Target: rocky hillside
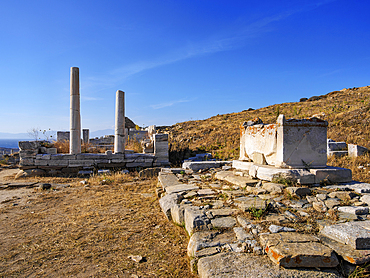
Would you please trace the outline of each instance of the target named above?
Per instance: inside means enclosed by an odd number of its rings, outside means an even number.
[[[215,158],[230,160],[238,158],[239,154],[239,126],[244,122],[257,117],[261,118],[264,123],[271,123],[275,122],[278,115],[283,114],[288,118],[306,118],[315,115],[329,122],[328,133],[328,138],[338,141],[343,141],[356,144],[370,148],[370,129],[369,125],[370,121],[370,86],[365,87],[344,89],[340,91],[334,91],[324,95],[318,96],[314,96],[308,99],[302,99],[298,102],[277,104],[254,110],[250,108],[241,112],[219,115],[203,120],[182,122],[169,127],[157,127],[164,132],[169,133],[170,143],[170,159],[173,164],[178,164],[180,161],[197,153],[204,152],[211,152]]]

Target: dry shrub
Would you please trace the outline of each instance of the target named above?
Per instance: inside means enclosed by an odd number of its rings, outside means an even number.
[[[136,153],[142,153],[143,151],[143,149],[140,142],[139,141],[135,139],[131,139],[129,138],[126,143],[125,149],[132,150]]]
[[[57,148],[57,153],[63,153],[61,154],[65,153],[63,154],[69,153],[69,140],[64,140],[60,141],[57,141],[53,142],[52,148],[53,146],[53,148]]]

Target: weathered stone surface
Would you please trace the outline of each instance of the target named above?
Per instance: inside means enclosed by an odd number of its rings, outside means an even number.
[[[338,151],[345,150],[347,149],[347,145],[346,142],[329,142],[328,141],[327,146],[328,151]]]
[[[264,183],[262,186],[262,188],[269,192],[274,193],[282,193],[282,191],[284,187],[282,184],[280,184],[268,182],[269,183]]]
[[[369,208],[367,207],[348,206],[347,206],[340,206],[342,207],[338,207],[338,211],[345,212],[343,213],[348,213],[358,215],[364,215],[369,213]]]
[[[218,193],[209,188],[206,189],[202,189],[197,191],[197,194],[200,196],[215,195]]]
[[[161,208],[165,215],[168,220],[171,220],[171,208],[176,205],[181,201],[181,195],[177,194],[168,194],[166,195],[160,199],[159,198],[159,203]]]
[[[158,176],[158,179],[163,189],[164,189],[169,186],[172,186],[181,184],[183,184],[179,182],[177,177],[173,174],[169,174],[160,172]]]
[[[251,233],[247,233],[243,227],[234,227],[233,229],[238,240],[238,241],[243,242],[247,240],[251,240],[253,239],[253,235]]]
[[[203,230],[207,230],[209,227],[210,221],[209,219],[204,212],[200,210],[193,207],[189,208],[185,208],[184,217],[185,224],[185,228],[189,235],[193,234],[196,231]]]
[[[239,207],[241,209],[245,211],[249,210],[253,208],[258,209],[265,209],[267,205],[266,206],[266,201],[256,197],[255,198],[251,197],[242,197],[234,199],[235,205]]]
[[[309,235],[304,235],[297,233],[288,233],[267,234],[260,236],[260,240],[265,249],[265,251],[271,260],[280,266],[288,268],[297,267],[334,267],[338,265],[338,260],[333,251],[329,248],[319,243],[316,237]]]
[[[329,193],[329,197],[332,198],[337,198],[341,200],[347,200],[351,199],[356,196],[356,194],[352,192],[340,191],[336,191]]]
[[[369,206],[370,206],[370,193],[369,195],[367,194],[368,195],[363,195],[360,199],[361,201],[365,203]]]
[[[341,278],[342,276],[336,271],[332,269],[325,269],[321,270],[315,269],[289,269],[279,268],[268,259],[269,258],[243,253],[238,253],[230,252],[228,253],[222,253],[212,256],[201,258],[198,263],[198,272],[200,278],[235,278],[239,277],[248,278]]]
[[[235,226],[236,224],[236,219],[233,217],[219,217],[221,218],[216,218],[211,220],[211,223],[213,227],[220,228],[231,228]]]
[[[37,149],[41,146],[40,143],[41,142],[33,141],[20,141],[19,140],[18,145],[21,151],[22,150],[33,150]]]
[[[254,186],[253,185],[257,184],[258,180],[247,177],[236,176],[234,175],[229,175],[231,176],[226,176],[224,180],[225,180],[231,183],[239,186],[244,188],[245,187],[248,185]]]
[[[366,249],[370,249],[370,220],[366,220],[368,221],[350,222],[326,226],[320,231],[321,234],[332,239],[349,246],[353,249],[363,250]]]
[[[286,189],[288,193],[289,193],[293,196],[304,196],[309,195],[311,194],[311,190],[310,188],[302,187],[287,187]]]
[[[193,257],[196,256],[196,252],[202,249],[207,248],[219,246],[218,247],[234,242],[236,239],[235,235],[232,231],[223,233],[218,232],[204,231],[199,231],[201,232],[196,232],[190,237],[187,248],[187,253],[189,257]]]
[[[182,168],[186,169],[190,169],[194,171],[197,171],[201,169],[218,168],[222,167],[220,166],[231,164],[231,162],[227,161],[186,161],[188,162],[183,162]]]
[[[270,227],[268,228],[271,233],[288,232],[293,232],[297,231],[293,228],[285,227],[272,224],[272,225],[268,226]]]
[[[352,181],[352,171],[349,169],[337,167],[327,166],[326,168],[316,169],[310,169],[310,172],[315,175],[315,183],[319,183],[324,180],[328,180],[333,183],[349,182]]]
[[[337,241],[324,236],[320,236],[321,242],[325,245],[332,249],[345,260],[352,264],[353,264],[357,265],[366,263],[370,261],[370,249],[368,250],[356,250],[350,247],[349,245],[343,244]]]
[[[225,208],[223,209],[210,209],[209,212],[212,213],[213,217],[221,217],[230,216],[237,213],[238,210],[236,209]]]
[[[327,208],[332,209],[332,208],[340,205],[340,200],[336,198],[329,198],[324,201],[324,202]]]
[[[348,155],[351,157],[356,157],[361,156],[369,152],[369,150],[367,148],[353,144],[348,144]]]
[[[179,225],[184,225],[185,221],[184,216],[185,208],[190,207],[190,205],[182,204],[176,204],[171,207],[171,217],[173,222]]]
[[[239,215],[237,215],[237,220],[240,225],[244,228],[246,228],[250,223],[250,221],[243,216]]]
[[[215,174],[215,178],[221,180],[225,180],[226,178],[226,177],[235,175],[232,173],[234,172],[228,171],[220,171]]]
[[[182,194],[182,193],[190,191],[197,190],[199,189],[199,187],[189,184],[178,184],[176,185],[168,186],[164,188],[167,193],[167,194],[176,193]]]
[[[211,256],[217,254],[221,252],[221,248],[219,247],[209,247],[211,248],[206,248],[199,250],[195,252],[195,257],[198,258],[204,257],[207,256]]]
[[[323,212],[322,213],[327,211],[327,208],[324,202],[322,201],[316,201],[318,202],[313,202],[312,205],[315,210],[319,212]]]

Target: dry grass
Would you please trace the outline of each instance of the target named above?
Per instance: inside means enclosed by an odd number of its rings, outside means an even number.
[[[214,157],[221,159],[237,159],[239,156],[239,126],[244,122],[258,117],[262,119],[264,123],[274,123],[279,113],[284,115],[288,118],[306,118],[314,115],[318,115],[329,122],[328,133],[328,138],[338,141],[344,141],[370,148],[370,86],[365,87],[348,89],[343,91],[335,91],[323,96],[319,100],[302,102],[297,102],[277,104],[255,110],[249,111],[245,110],[241,112],[214,116],[208,119],[178,123],[170,127],[158,127],[159,130],[169,133],[170,145],[170,159],[173,164],[178,164],[180,160],[192,156],[196,153],[203,152],[211,152]]]
[[[69,182],[72,186],[64,189],[41,191],[33,189],[24,189],[30,191],[29,197],[25,206],[13,206],[9,204],[0,210],[0,233],[4,236],[0,237],[0,277],[64,277],[68,276],[83,277],[132,277],[136,275],[140,277],[195,277],[190,272],[188,259],[186,255],[186,246],[188,239],[183,229],[168,222],[161,212],[154,192],[156,180],[139,180],[132,175],[115,174],[102,177],[94,176],[88,180],[89,187],[82,186],[77,178],[70,179],[44,178],[42,182]],[[144,257],[144,261],[139,263],[127,258],[131,255],[139,255]],[[113,180],[109,185],[100,185],[102,178]]]

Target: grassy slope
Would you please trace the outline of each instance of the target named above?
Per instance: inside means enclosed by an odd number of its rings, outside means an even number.
[[[161,130],[170,134],[170,159],[173,164],[177,164],[183,159],[191,156],[198,152],[211,152],[215,158],[228,160],[233,159],[237,159],[239,155],[239,127],[243,122],[258,117],[262,119],[264,123],[274,123],[278,114],[283,114],[288,118],[305,118],[310,117],[316,114],[320,114],[322,119],[329,121],[328,134],[328,138],[338,141],[343,141],[356,144],[370,148],[370,129],[369,125],[370,119],[370,86],[365,87],[348,89],[340,91],[335,91],[319,97],[318,100],[277,104],[251,111],[245,110],[241,112],[214,116],[208,119],[178,123],[170,127],[160,127]],[[330,160],[329,163],[335,163],[342,166],[352,167],[350,161],[334,161]],[[366,163],[365,160],[360,163]]]

